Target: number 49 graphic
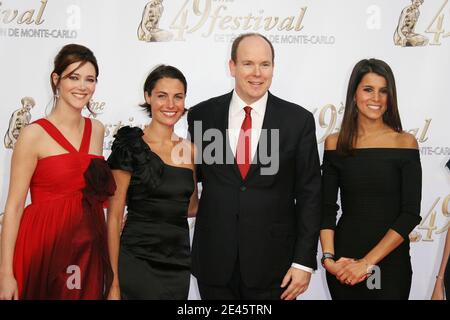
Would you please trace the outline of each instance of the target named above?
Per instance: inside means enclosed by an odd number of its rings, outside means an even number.
[[[434,202],[427,214],[423,219],[417,229],[423,230],[427,230],[425,237],[424,236],[423,241],[434,241],[432,237],[434,230],[436,234],[444,233],[449,227],[450,225],[450,219],[447,224],[440,229],[436,226],[436,218],[437,214],[436,209],[442,197],[438,197]],[[442,208],[441,206],[442,214],[446,217],[450,217],[450,210],[449,206],[450,198],[450,194],[443,199],[442,204]]]

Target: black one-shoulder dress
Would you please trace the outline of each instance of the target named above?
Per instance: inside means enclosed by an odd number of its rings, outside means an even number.
[[[127,194],[127,216],[125,225],[121,236],[119,258],[119,281],[122,298],[127,299],[167,299],[184,300],[188,297],[190,278],[190,251],[189,230],[187,216],[189,201],[194,189],[193,171],[187,168],[177,167],[165,164],[157,154],[152,151],[142,138],[144,132],[139,128],[122,127],[117,133],[108,162],[111,169],[118,169],[128,171],[132,174]]]

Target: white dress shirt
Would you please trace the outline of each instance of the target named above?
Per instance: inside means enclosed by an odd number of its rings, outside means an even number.
[[[234,90],[230,104],[228,119],[228,133],[230,146],[234,156],[236,156],[236,152],[239,135],[245,116],[244,107],[249,106],[252,108],[251,113],[252,124],[251,131],[251,151],[252,159],[254,159],[258,144],[262,128],[268,97],[268,93],[252,104],[248,105],[241,99]],[[311,273],[315,273],[313,269],[296,263],[292,263],[292,267]]]
[[[230,146],[234,156],[236,156],[236,151],[240,132],[245,116],[244,107],[249,106],[252,108],[251,113],[252,124],[251,135],[251,158],[253,159],[255,155],[262,128],[266,107],[268,97],[268,93],[251,105],[246,104],[237,94],[235,90],[230,103],[228,125],[228,133]]]

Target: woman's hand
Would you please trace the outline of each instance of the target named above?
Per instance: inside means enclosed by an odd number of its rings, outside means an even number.
[[[343,257],[342,256],[339,260],[335,261],[332,259],[325,259],[324,264],[324,268],[331,274],[335,276],[341,270],[350,263],[354,261],[354,259]]]
[[[18,288],[17,283],[13,275],[0,273],[0,300],[18,300]]]
[[[371,265],[364,259],[354,260],[337,272],[336,277],[342,284],[350,285],[352,286],[356,284],[361,282],[367,278],[369,274],[369,270]]]
[[[108,294],[107,300],[119,300],[121,299],[120,288],[118,285],[112,285]]]

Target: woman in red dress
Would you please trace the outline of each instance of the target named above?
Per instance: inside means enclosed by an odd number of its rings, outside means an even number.
[[[115,191],[114,180],[102,156],[104,128],[101,122],[82,117],[82,109],[87,106],[95,90],[98,73],[98,65],[92,51],[80,45],[71,44],[63,47],[55,59],[55,67],[50,79],[55,98],[53,110],[47,118],[39,119],[22,130],[13,152],[11,166],[11,176],[2,232],[0,274],[0,299],[102,299],[107,294],[112,278],[112,273],[107,252],[106,227],[102,203]],[[29,189],[31,193],[31,204],[24,209],[24,204]]]

